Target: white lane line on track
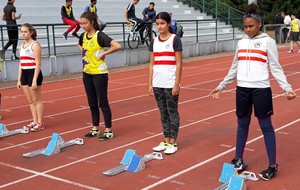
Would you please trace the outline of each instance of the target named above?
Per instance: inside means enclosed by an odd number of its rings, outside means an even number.
[[[153,188],[159,185],[171,180],[188,172],[199,167],[215,160],[225,155],[234,151],[235,151],[235,147],[234,147],[217,155],[196,164],[179,172],[172,175],[148,186],[143,188],[142,190],[148,190]],[[276,132],[286,128],[300,121],[300,118],[290,122],[283,126],[275,130]],[[263,138],[263,135],[261,135],[247,142],[246,144],[250,144],[259,140]]]
[[[36,177],[40,176],[51,179],[55,181],[58,181],[76,186],[81,187],[85,189],[94,190],[101,190],[101,189],[93,187],[79,183],[69,180],[68,180],[54,176],[46,174],[42,172],[39,172],[32,170],[20,167],[11,165],[9,164],[0,162],[0,165],[22,171],[33,174],[35,174],[24,178],[22,178],[18,180],[1,185],[0,184],[0,189],[9,186],[25,181],[33,178]]]

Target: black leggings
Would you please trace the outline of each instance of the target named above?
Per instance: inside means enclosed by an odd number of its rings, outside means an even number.
[[[12,50],[15,55],[16,55],[16,51],[18,42],[18,27],[16,26],[9,26],[8,24],[7,29],[9,40],[3,49],[5,52],[12,44],[13,46],[13,50]]]
[[[83,81],[85,89],[87,96],[88,102],[91,112],[93,126],[99,126],[100,120],[100,112],[99,108],[101,109],[104,119],[106,129],[107,128],[111,128],[112,126],[112,117],[111,110],[109,104],[107,95],[108,93],[108,74],[100,74],[92,75],[84,73],[83,74]]]

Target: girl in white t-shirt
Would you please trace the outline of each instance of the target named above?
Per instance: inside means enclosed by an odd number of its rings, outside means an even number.
[[[149,94],[155,96],[159,110],[160,110],[164,139],[159,145],[153,148],[154,151],[164,151],[165,154],[174,154],[178,149],[176,141],[179,129],[179,125],[180,119],[178,111],[178,100],[180,89],[180,84],[182,69],[182,44],[180,38],[170,32],[172,31],[171,24],[171,18],[168,12],[160,12],[155,19],[156,25],[160,35],[154,39],[149,47],[150,55],[149,78]]]

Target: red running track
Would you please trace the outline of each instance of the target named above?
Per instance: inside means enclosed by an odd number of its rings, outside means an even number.
[[[40,132],[10,136],[0,139],[0,189],[13,190],[19,189],[26,190],[43,190],[120,189],[128,190],[139,189],[156,189],[160,190],[179,189],[193,189],[202,190],[213,189],[221,185],[218,181],[223,163],[228,162],[234,157],[236,125],[235,108],[235,84],[230,85],[217,101],[207,95],[223,78],[227,73],[233,57],[232,53],[213,56],[185,61],[184,65],[179,109],[181,118],[181,126],[178,139],[179,151],[173,155],[163,155],[165,159],[160,161],[154,160],[146,163],[146,169],[136,173],[124,172],[115,176],[104,176],[102,172],[118,165],[127,149],[135,149],[138,155],[144,155],[152,152],[152,147],[157,145],[162,139],[161,126],[155,99],[147,95],[147,78],[148,70],[144,69],[111,73],[109,81],[109,97],[113,114],[113,127],[115,138],[104,142],[97,141],[97,139],[84,139],[86,144],[73,146],[64,149],[58,154],[51,156],[40,156],[32,158],[25,158],[21,154],[46,147],[53,133],[59,133],[65,141],[81,137],[91,129],[90,115],[81,78],[47,83],[43,84],[43,97],[45,109],[45,122],[47,129]],[[260,180],[256,182],[250,181],[246,182],[248,189],[266,189],[270,190],[287,189],[297,189],[300,185],[297,174],[299,162],[299,131],[300,115],[297,109],[300,105],[299,97],[289,102],[273,78],[271,82],[273,91],[274,109],[273,123],[276,130],[278,154],[279,172],[275,178],[267,182]],[[2,88],[2,113],[5,117],[2,121],[10,131],[16,129],[30,122],[31,116],[26,100],[22,92],[14,88]],[[248,171],[258,173],[268,165],[267,157],[262,136],[257,120],[253,117],[244,159],[249,164]],[[294,90],[299,94],[300,54],[287,54],[288,48],[280,48],[280,61],[289,81],[293,86]]]

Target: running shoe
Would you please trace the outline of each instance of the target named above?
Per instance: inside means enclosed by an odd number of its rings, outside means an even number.
[[[93,137],[101,135],[100,134],[100,130],[98,129],[92,129],[90,132],[84,135],[85,138],[89,138]]]
[[[32,122],[27,125],[23,126],[23,129],[28,129],[29,130],[35,126],[37,124],[34,122]]]
[[[73,36],[79,39],[80,37],[78,34],[73,32],[72,35]]]
[[[271,178],[275,176],[278,170],[278,164],[274,164],[276,165],[269,165],[267,169],[262,171],[263,172],[259,173],[259,175],[262,179],[266,180],[266,181],[271,179]]]
[[[104,131],[103,135],[97,139],[103,141],[113,138],[113,132],[111,131]]]
[[[166,150],[168,145],[167,143],[163,141],[164,142],[160,142],[160,144],[158,146],[154,147],[153,146],[153,151],[157,151],[157,152]]]
[[[238,171],[246,169],[248,166],[243,160],[244,159],[238,158],[234,158],[231,162],[234,166],[235,164],[235,169]]]
[[[165,154],[174,154],[176,151],[177,153],[178,147],[176,143],[174,144],[168,144],[166,149],[164,151]]]
[[[62,35],[65,40],[67,40],[68,33],[67,35],[67,33],[63,33]]]
[[[40,123],[36,124],[35,125],[35,126],[30,129],[30,131],[37,132],[45,129],[45,128],[44,124]]]

